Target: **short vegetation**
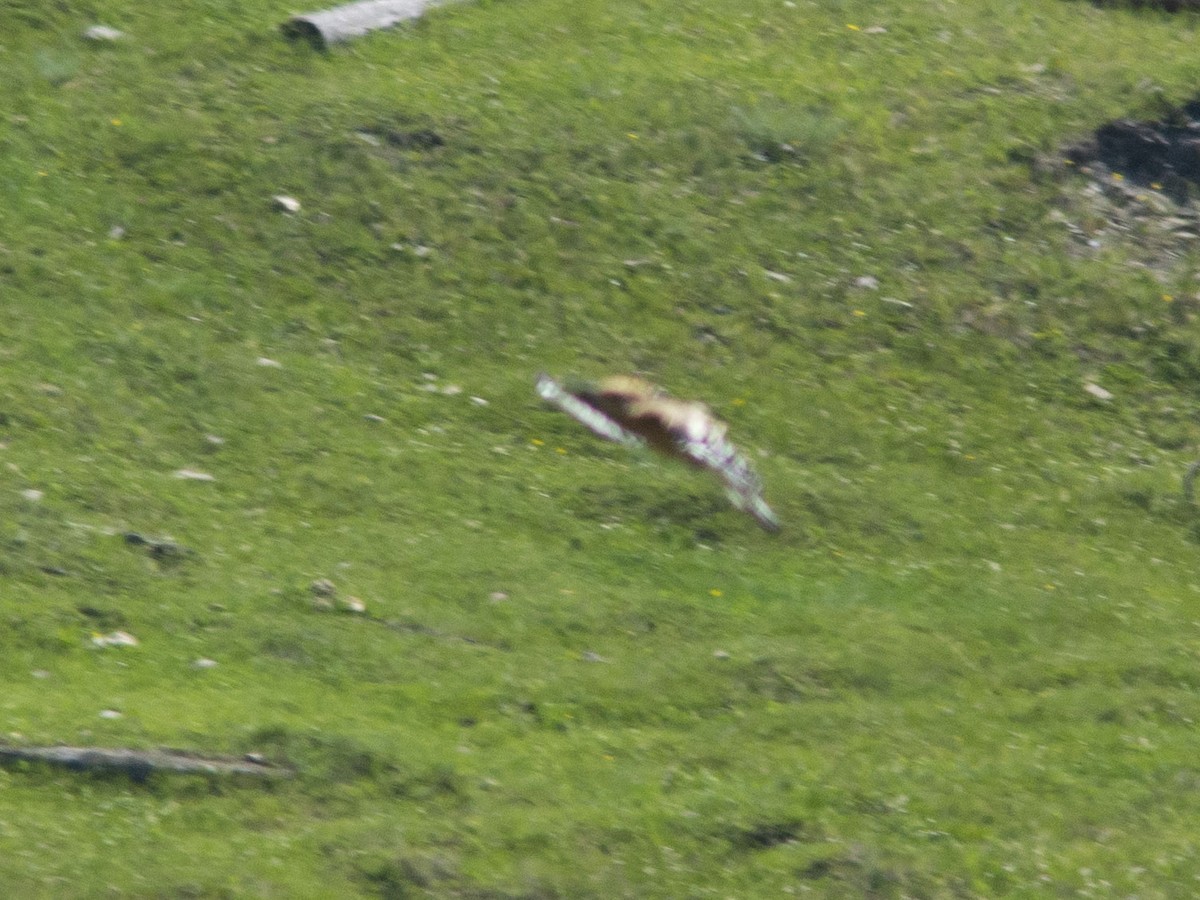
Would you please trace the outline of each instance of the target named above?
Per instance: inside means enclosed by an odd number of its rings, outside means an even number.
[[[1113,119],[1164,121],[1195,96],[1196,18],[1148,6],[1044,0],[928,3],[791,0],[481,0],[320,53],[279,35],[292,1],[0,0],[0,742],[245,755],[296,771],[291,779],[79,772],[26,761],[0,768],[0,894],[9,897],[899,898],[1189,896],[1200,890],[1200,587],[1197,512],[1180,491],[1200,437],[1200,260],[1194,214],[1149,184],[1129,192],[1120,172],[1080,173],[1065,153]],[[765,534],[702,475],[598,440],[534,396],[537,372],[563,377],[635,372],[714,407],[760,472],[784,530]],[[114,41],[82,38],[94,23],[122,32]]]

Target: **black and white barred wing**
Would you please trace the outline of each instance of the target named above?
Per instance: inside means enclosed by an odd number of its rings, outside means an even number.
[[[778,519],[762,496],[763,489],[761,481],[744,456],[727,437],[727,426],[707,413],[703,408],[697,405],[694,412],[686,417],[680,443],[682,452],[696,463],[722,477],[730,500],[736,507],[748,513],[767,531],[778,531],[781,527]]]
[[[539,395],[549,403],[578,421],[599,437],[631,447],[643,445],[641,439],[604,413],[575,396],[546,374],[540,374],[537,379],[536,388]]]
[[[630,447],[649,446],[659,453],[713,472],[723,480],[730,500],[738,508],[748,513],[766,530],[777,531],[780,527],[778,520],[763,498],[761,483],[745,458],[727,438],[725,424],[713,416],[703,404],[683,401],[668,397],[639,379],[617,377],[573,392],[543,373],[536,382],[537,393],[546,401],[578,421],[598,436]]]

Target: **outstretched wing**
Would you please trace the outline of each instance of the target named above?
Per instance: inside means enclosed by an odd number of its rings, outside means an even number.
[[[727,426],[707,412],[705,408],[696,403],[695,411],[688,416],[679,436],[680,450],[694,463],[717,474],[725,484],[728,496],[735,506],[751,515],[764,529],[774,532],[780,529],[779,520],[762,497],[762,482],[745,457],[727,437]]]
[[[537,380],[537,391],[542,398],[574,418],[598,436],[630,447],[648,445],[659,453],[713,472],[724,481],[731,503],[749,514],[766,530],[778,531],[781,524],[763,498],[761,482],[746,459],[727,438],[727,426],[713,415],[704,404],[673,399],[639,379],[620,377],[605,380],[598,385],[581,386],[578,390],[568,390],[543,373]]]
[[[585,402],[564,388],[548,375],[543,373],[538,376],[536,387],[538,394],[545,400],[578,421],[601,438],[633,447],[642,445],[641,439],[621,426],[618,422],[595,407]]]

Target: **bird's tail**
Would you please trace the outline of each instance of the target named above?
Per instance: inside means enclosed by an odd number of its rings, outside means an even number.
[[[723,427],[712,427],[701,433],[689,435],[686,448],[689,455],[719,475],[725,483],[728,496],[733,505],[751,515],[761,527],[770,532],[778,532],[781,527],[780,521],[762,496],[763,489],[762,482],[745,457],[727,438]]]

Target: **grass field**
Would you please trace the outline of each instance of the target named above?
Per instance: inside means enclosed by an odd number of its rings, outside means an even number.
[[[10,897],[1102,897],[1177,898],[1200,894],[1200,578],[1196,570],[1200,520],[1179,489],[1200,440],[1200,260],[1190,231],[1114,215],[1100,192],[1062,163],[1063,149],[1112,117],[1157,117],[1195,94],[1197,18],[1058,0],[905,3],[844,0],[483,0],[321,53],[283,41],[276,27],[296,8],[278,0],[199,0],[186,4],[0,0],[0,741],[260,754],[298,774],[279,784],[162,774],[144,781],[18,764],[0,770],[0,894]],[[767,536],[699,475],[597,441],[532,393],[541,370],[563,376],[635,371],[715,407],[756,462],[785,530]],[[125,33],[110,44],[80,38],[97,21]],[[119,630],[137,646],[96,646]]]

